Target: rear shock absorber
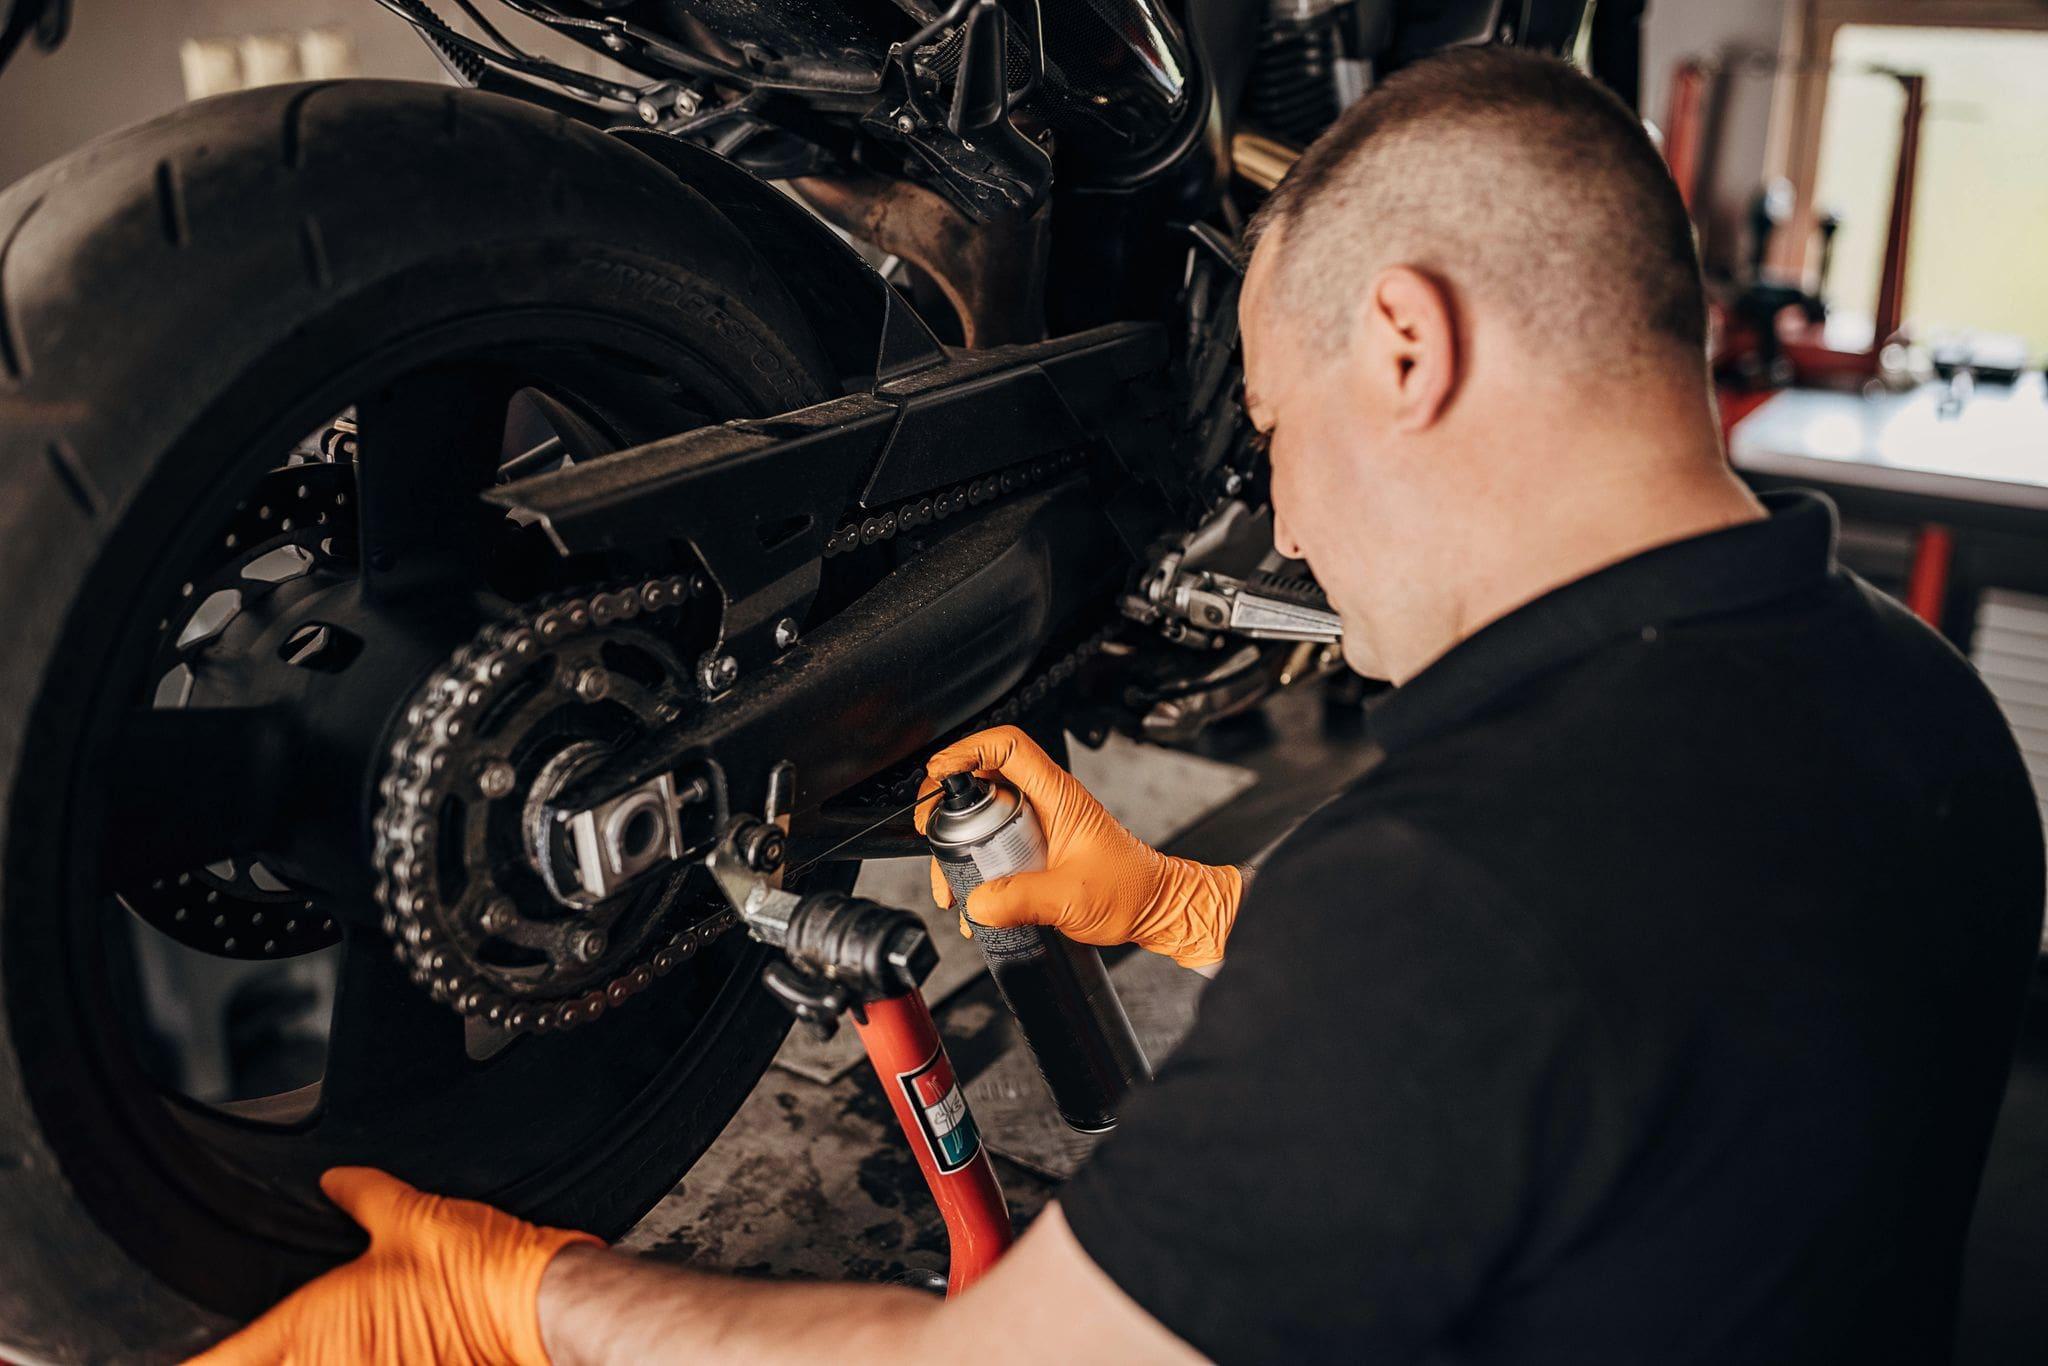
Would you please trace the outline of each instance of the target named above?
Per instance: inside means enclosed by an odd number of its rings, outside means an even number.
[[[1338,64],[1342,57],[1339,29],[1343,0],[1270,0],[1268,18],[1260,33],[1260,45],[1249,82],[1247,106],[1252,121],[1263,133],[1303,147],[1332,123],[1339,112]]]

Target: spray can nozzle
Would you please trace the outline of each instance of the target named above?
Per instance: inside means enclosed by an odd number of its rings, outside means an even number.
[[[968,772],[949,774],[940,780],[943,791],[942,806],[949,811],[963,811],[977,805],[987,797],[988,786]]]

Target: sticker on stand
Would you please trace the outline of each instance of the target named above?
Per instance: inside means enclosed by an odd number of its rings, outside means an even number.
[[[977,1155],[980,1146],[977,1127],[943,1050],[938,1050],[916,1070],[898,1074],[898,1080],[919,1119],[920,1126],[941,1175],[962,1169]]]

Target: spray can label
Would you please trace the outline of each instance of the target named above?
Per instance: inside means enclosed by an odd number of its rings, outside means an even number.
[[[939,1173],[948,1174],[967,1166],[981,1150],[978,1130],[943,1049],[938,1050],[915,1070],[898,1074],[897,1079],[919,1120],[920,1128]]]
[[[1044,837],[1036,820],[1020,809],[1016,816],[989,835],[969,846],[935,849],[938,865],[964,915],[969,894],[985,882],[1019,872],[1045,868],[1047,853]]]

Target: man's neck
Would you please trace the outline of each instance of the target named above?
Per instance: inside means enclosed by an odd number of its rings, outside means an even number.
[[[1417,639],[1413,667],[1396,673],[1408,678],[1460,641],[1516,609],[1564,585],[1656,547],[1765,517],[1760,502],[1725,464],[1712,431],[1675,440],[1676,449],[1647,458],[1638,435],[1584,433],[1575,438],[1570,451],[1548,466],[1566,473],[1552,479],[1532,479],[1521,490],[1499,490],[1504,515],[1492,519],[1482,544],[1465,545],[1427,639]]]
[[[1466,583],[1455,620],[1454,643],[1519,607],[1566,584],[1654,548],[1764,517],[1765,513],[1755,496],[1732,476],[1711,476],[1635,487],[1636,507],[1602,507],[1577,501],[1544,513],[1532,507],[1530,517]]]

